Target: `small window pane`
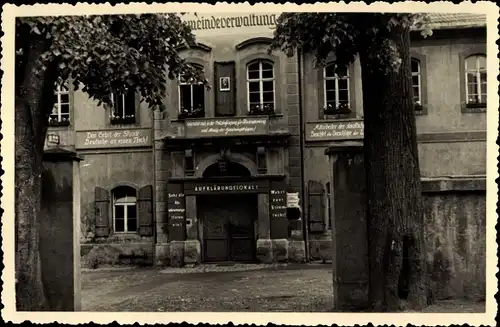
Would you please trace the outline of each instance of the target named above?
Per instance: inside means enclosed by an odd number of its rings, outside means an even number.
[[[249,91],[252,92],[259,92],[260,90],[260,83],[258,82],[249,82]]]
[[[258,93],[250,93],[249,96],[250,98],[250,102],[253,103],[260,103],[260,94]]]
[[[115,218],[119,219],[120,218],[124,218],[125,216],[124,210],[124,206],[122,205],[119,205],[115,206]]]
[[[133,232],[137,231],[137,219],[135,218],[128,218],[127,221],[127,231],[129,232]]]
[[[342,101],[347,102],[348,100],[348,91],[346,90],[339,90],[339,100]]]
[[[412,76],[412,85],[415,86],[419,86],[419,76]]]
[[[62,104],[61,107],[61,114],[69,114],[69,104]]]
[[[331,101],[335,102],[336,101],[335,92],[336,91],[327,91],[326,94],[326,98],[327,102],[333,102]]]
[[[335,88],[335,80],[327,80],[325,81],[326,85],[326,90],[334,90]]]
[[[263,91],[273,91],[274,87],[274,85],[273,81],[266,81],[262,83],[263,85]]]
[[[61,103],[69,103],[69,94],[61,94]]]
[[[137,216],[137,210],[136,205],[128,205],[127,208],[127,218],[136,218]]]
[[[273,64],[268,62],[262,62],[262,69],[265,70],[272,70],[273,68]]]
[[[339,89],[344,89],[344,90],[348,89],[348,80],[346,79],[339,79],[338,82]]]
[[[181,105],[181,109],[190,110],[192,109],[191,98],[191,85],[179,85],[180,89]]]
[[[478,56],[478,65],[477,65],[479,70],[485,70],[486,68],[486,57],[484,56]]]
[[[204,86],[202,85],[194,85],[192,86],[193,90],[193,108],[195,109],[200,108],[204,108]]]
[[[477,83],[477,78],[475,73],[468,73],[467,76],[467,83],[471,84],[472,83]]]
[[[484,94],[480,96],[481,101],[479,102],[483,103],[487,103],[487,96],[488,95]]]
[[[480,76],[481,83],[486,83],[487,81],[487,74],[486,72],[482,72],[481,71]]]
[[[335,77],[335,67],[332,63],[332,65],[329,65],[325,67],[325,77]]]
[[[468,94],[470,95],[477,94],[478,92],[478,85],[474,83],[475,84],[468,84]]]
[[[270,92],[263,92],[263,101],[266,102],[270,102],[274,101],[274,92],[272,91]]]
[[[273,70],[263,70],[262,73],[262,77],[265,78],[273,78]]]
[[[118,232],[124,232],[125,230],[124,225],[124,219],[115,219],[115,231]]]
[[[411,59],[411,69],[412,73],[416,73],[420,72],[420,63],[419,61],[415,59]]]
[[[478,69],[477,64],[477,60],[476,56],[470,56],[472,57],[468,57],[465,61],[465,66],[467,70],[474,70]]]
[[[248,70],[251,71],[259,71],[260,67],[259,66],[259,62],[254,62],[256,63],[253,63],[248,66]]]
[[[259,71],[249,71],[248,74],[248,79],[257,79],[261,78],[259,76]]]

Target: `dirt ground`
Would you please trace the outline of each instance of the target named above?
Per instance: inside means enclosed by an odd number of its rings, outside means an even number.
[[[164,312],[171,311],[232,311],[265,312],[273,311],[286,312],[327,312],[332,310],[332,277],[329,265],[305,266],[255,270],[251,271],[190,273],[189,274],[165,273],[158,269],[138,269],[119,271],[86,271],[82,273],[82,311]],[[453,301],[441,301],[425,310],[427,312],[484,312],[484,303],[477,303],[455,300]]]

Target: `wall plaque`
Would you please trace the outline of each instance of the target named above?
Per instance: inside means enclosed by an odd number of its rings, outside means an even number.
[[[280,239],[287,238],[289,235],[288,227],[289,227],[287,215],[286,201],[287,197],[286,189],[286,185],[285,181],[273,181],[270,183],[269,198],[269,206],[270,228],[271,239]]]
[[[237,117],[233,118],[222,118],[200,119],[185,120],[185,136],[194,138],[199,137],[235,136],[250,135],[264,135],[268,133],[268,129],[269,121],[268,117]]]
[[[267,185],[267,181],[263,180],[258,180],[256,181],[232,182],[200,182],[186,183],[185,190],[186,194],[221,194],[234,193],[232,194],[241,193],[265,193],[268,189]]]
[[[134,147],[140,147],[151,146],[151,129],[114,129],[112,130],[86,131],[77,131],[76,136],[75,145],[77,149],[98,149],[111,148]]]
[[[358,120],[356,121],[328,121],[322,122],[306,123],[306,141],[322,141],[345,140],[356,140],[363,139],[364,135],[363,133],[364,125],[363,120]]]
[[[168,218],[168,223],[169,239],[176,241],[180,241],[185,240],[186,231],[185,224],[186,211],[185,202],[185,196],[183,192],[182,184],[172,184],[167,185],[167,192],[168,200],[167,204]]]

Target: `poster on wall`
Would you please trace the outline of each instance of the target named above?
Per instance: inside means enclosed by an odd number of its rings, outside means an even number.
[[[185,236],[186,232],[185,223],[186,212],[185,203],[185,197],[182,184],[171,183],[167,186],[168,198],[167,206],[168,218],[168,223],[169,239],[176,241],[181,241],[185,240]]]
[[[219,83],[219,90],[224,92],[229,91],[230,91],[230,77],[221,77]]]

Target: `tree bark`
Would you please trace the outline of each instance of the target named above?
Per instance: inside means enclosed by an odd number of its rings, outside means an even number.
[[[360,54],[362,70],[364,113],[364,152],[366,172],[368,211],[367,209],[370,278],[369,279],[369,297],[373,310],[378,312],[403,310],[408,303],[411,309],[420,310],[426,305],[426,290],[423,229],[423,214],[421,200],[421,190],[415,115],[413,107],[409,50],[410,46],[409,28],[399,27],[392,30],[387,37],[393,42],[400,54],[402,63],[398,71],[388,73],[375,69],[381,65],[364,53]]]
[[[39,248],[39,221],[41,209],[41,176],[43,165],[43,151],[49,116],[54,100],[53,96],[54,84],[57,78],[55,66],[51,65],[44,74],[39,76],[33,73],[34,68],[42,66],[38,60],[40,56],[49,46],[49,41],[42,39],[30,39],[29,35],[25,34],[21,36],[24,55],[21,63],[15,67],[21,69],[23,74],[16,74],[15,115],[15,202],[16,214],[15,218],[16,228],[16,305],[18,311],[37,311],[49,309],[43,286]]]

